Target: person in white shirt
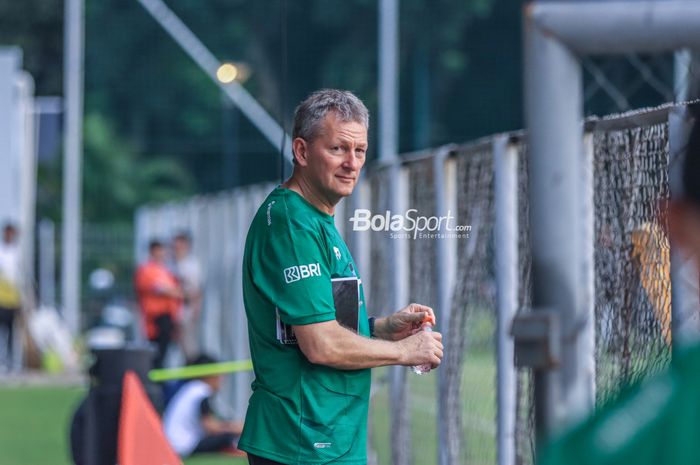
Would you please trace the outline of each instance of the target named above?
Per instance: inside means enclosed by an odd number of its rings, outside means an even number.
[[[4,368],[8,369],[12,367],[12,356],[14,324],[17,315],[21,307],[20,280],[20,255],[17,243],[17,227],[11,223],[6,223],[3,228],[2,239],[0,243],[0,333],[5,333],[6,347],[4,360],[0,358],[0,369]]]
[[[174,257],[173,273],[178,280],[184,295],[180,344],[186,358],[190,359],[200,352],[200,319],[202,300],[202,291],[203,281],[200,263],[191,251],[191,237],[188,232],[182,231],[175,235],[172,244]]]
[[[237,444],[242,428],[242,423],[225,421],[218,418],[212,409],[211,402],[214,395],[220,388],[223,375],[214,375],[191,380],[182,386],[176,393],[167,405],[163,417],[164,430],[167,438],[175,452],[184,457],[201,452],[222,452],[236,456],[245,454],[237,449]],[[202,355],[195,360],[192,365],[216,363],[216,359],[206,355]]]

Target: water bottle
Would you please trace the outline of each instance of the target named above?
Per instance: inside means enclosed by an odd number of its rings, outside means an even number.
[[[428,362],[427,364],[417,365],[412,367],[413,372],[420,375],[427,373],[431,371],[431,366]],[[421,331],[426,331],[433,332],[431,321],[424,321],[421,327]]]

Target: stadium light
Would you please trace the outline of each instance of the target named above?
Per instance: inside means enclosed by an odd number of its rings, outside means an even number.
[[[238,77],[239,73],[238,67],[234,64],[230,63],[224,63],[220,65],[216,72],[216,76],[219,82],[226,84],[233,82]]]
[[[220,84],[230,84],[234,82],[241,84],[248,80],[251,74],[251,70],[248,64],[243,62],[224,62],[216,69],[216,77]]]

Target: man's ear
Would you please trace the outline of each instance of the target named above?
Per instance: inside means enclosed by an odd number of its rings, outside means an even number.
[[[303,139],[298,137],[293,140],[292,145],[294,159],[296,160],[296,164],[303,166],[307,166],[308,162],[308,158],[307,157],[308,153],[307,146],[307,142]]]

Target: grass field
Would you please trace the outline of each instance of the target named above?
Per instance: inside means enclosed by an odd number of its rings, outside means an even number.
[[[85,390],[81,388],[51,387],[0,387],[0,449],[2,456],[1,465],[71,465],[68,441],[68,427],[75,407],[85,394]],[[185,465],[246,465],[248,460],[217,455],[202,455],[185,461]]]
[[[71,465],[68,444],[68,427],[73,411],[86,392],[83,388],[53,387],[0,387],[0,450],[2,454],[1,465]],[[463,416],[465,427],[466,463],[477,465],[495,465],[495,367],[492,355],[485,353],[472,353],[465,363],[462,386]],[[408,372],[411,411],[413,462],[417,465],[431,465],[436,463],[437,451],[436,394],[438,374],[434,372],[420,377]],[[387,375],[386,369],[374,370],[374,381],[380,387],[373,399],[370,414],[372,425],[371,441],[375,448],[381,465],[390,465],[390,448],[388,386],[380,380]],[[247,460],[217,455],[203,455],[185,460],[185,465],[247,465]]]
[[[0,388],[0,410],[2,414],[0,424],[0,451],[2,451],[2,464],[7,465],[66,465],[71,464],[68,446],[68,427],[72,412],[84,392],[81,388],[18,387],[16,388]]]
[[[496,398],[495,361],[492,354],[485,352],[476,352],[468,355],[464,366],[461,395],[462,399],[462,417],[465,430],[465,454],[464,463],[471,465],[496,465]],[[413,463],[423,465],[433,465],[437,463],[437,372],[421,376],[408,373],[410,410],[412,430],[411,432]],[[390,465],[390,423],[388,387],[382,380],[388,373],[386,368],[373,371],[374,382],[382,384],[372,401],[370,413],[372,428],[370,440],[376,451],[380,465]]]

